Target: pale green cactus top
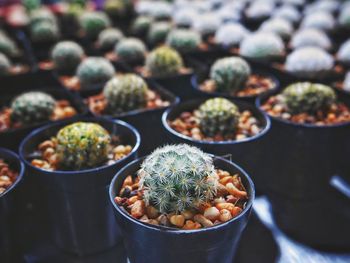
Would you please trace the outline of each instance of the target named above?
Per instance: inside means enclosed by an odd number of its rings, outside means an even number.
[[[140,40],[136,38],[123,38],[115,47],[115,52],[118,56],[118,58],[119,58],[126,61],[135,60],[139,60],[144,59],[147,49],[144,43]]]
[[[168,35],[166,40],[166,44],[180,52],[188,52],[193,51],[198,49],[200,44],[201,44],[201,35],[197,32],[193,30],[185,29],[176,29],[171,31]]]
[[[78,66],[81,62],[84,56],[84,51],[82,47],[78,44],[72,41],[61,41],[56,44],[53,49],[51,53],[51,57],[56,69],[59,70],[65,70],[69,71],[74,72]]]

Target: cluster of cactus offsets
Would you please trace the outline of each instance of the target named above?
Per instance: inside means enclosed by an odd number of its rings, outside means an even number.
[[[173,75],[178,74],[180,70],[184,65],[181,55],[175,50],[169,47],[163,46],[154,50],[147,56],[145,66],[152,76],[157,77],[161,77]]]
[[[167,45],[168,45],[173,48],[180,52],[188,52],[192,51],[197,50],[199,46],[201,43],[201,37],[199,33],[195,31],[186,29],[178,29],[171,31],[168,35],[166,41]]]
[[[178,145],[170,145],[157,149],[144,160],[138,173],[140,177],[140,189],[144,194],[144,199],[147,205],[151,205],[157,208],[160,213],[180,213],[186,210],[198,210],[200,206],[209,201],[216,195],[218,182],[215,176],[215,170],[212,157],[199,149],[185,144]]]
[[[118,29],[114,28],[107,28],[100,32],[97,42],[100,49],[108,51],[112,50],[121,39],[124,38],[124,34]]]
[[[157,22],[152,24],[149,30],[147,37],[148,42],[152,45],[156,45],[165,42],[166,39],[172,27],[171,23],[167,22]]]
[[[103,92],[105,98],[107,102],[108,111],[113,114],[116,114],[133,110],[139,109],[145,107],[147,102],[147,95],[148,87],[146,82],[142,78],[135,74],[126,74],[124,75],[116,76],[109,80],[105,86]]]
[[[5,33],[1,32],[0,33],[0,52],[9,57],[13,57],[17,55],[19,52],[19,51],[14,41],[8,37]]]
[[[8,75],[11,67],[11,62],[9,60],[4,54],[0,53],[0,76]]]
[[[153,21],[153,18],[152,18],[148,16],[139,16],[134,20],[132,25],[131,27],[131,31],[134,35],[138,36],[142,36],[146,35],[150,28]]]
[[[218,59],[211,68],[210,73],[210,77],[214,82],[217,89],[219,91],[230,93],[235,92],[243,88],[251,73],[251,69],[249,65],[246,61],[241,58],[237,57],[228,57],[226,58]]]
[[[114,76],[115,70],[113,66],[109,61],[104,58],[100,57],[90,57],[86,59],[78,66],[76,75],[79,79],[82,88],[95,85],[103,84]]]
[[[285,50],[284,49],[284,43],[280,37],[273,33],[264,32],[260,32],[248,36],[241,42],[240,47],[240,53],[242,56],[257,60],[273,60],[280,57],[284,55]]]
[[[96,123],[81,122],[77,122],[64,127],[57,133],[57,155],[60,168],[78,170],[97,167],[108,159],[108,151],[111,141],[111,137],[107,131],[100,125]]]
[[[72,41],[61,41],[55,45],[52,51],[51,56],[53,62],[56,70],[61,71],[74,73],[84,56],[84,51],[80,45]]]
[[[144,43],[140,40],[136,38],[127,38],[123,39],[117,44],[115,48],[115,52],[119,58],[126,61],[139,60],[143,60],[147,51],[147,49]]]
[[[332,55],[328,54],[327,52],[320,48],[316,47],[305,47],[296,50],[291,53],[287,57],[285,65],[285,69],[292,74],[299,77],[312,78],[317,78],[327,76],[329,72],[333,69],[334,64],[334,60]]]
[[[216,32],[215,37],[215,42],[221,45],[223,45],[227,47],[238,46],[241,42],[248,34],[248,30],[241,25],[242,24],[234,23],[223,24]]]
[[[349,39],[341,45],[337,54],[337,57],[340,62],[347,65],[350,65],[350,39]]]
[[[88,38],[93,38],[91,39],[97,38],[100,32],[111,25],[111,23],[108,17],[105,13],[97,11],[93,12],[92,11],[90,12],[86,12],[81,15],[80,20],[80,25],[83,30],[83,31]]]
[[[303,29],[295,33],[291,40],[290,44],[291,48],[295,49],[304,47],[309,46],[314,46],[319,47],[323,49],[328,50],[332,48],[332,44],[330,39],[327,35],[327,34],[320,30],[311,28],[306,28],[308,29]]]
[[[299,82],[288,86],[282,93],[282,98],[289,111],[294,114],[303,113],[314,113],[319,110],[323,110],[328,108],[337,100],[336,94],[332,88],[328,86],[322,84],[318,84],[307,82]]]
[[[239,121],[240,113],[238,108],[235,104],[228,100],[224,98],[214,98],[206,100],[201,106],[200,104],[198,115],[199,119],[199,123],[201,131],[206,135],[212,137],[219,135],[223,136],[228,135],[234,133],[237,127]]]
[[[22,94],[18,96],[12,101],[11,106],[11,119],[16,122],[24,124],[39,123],[37,122],[45,121],[49,120],[54,110],[56,102],[54,98],[50,95],[43,92],[34,91],[32,92],[27,92]]]
[[[269,20],[268,20],[263,23],[259,29],[259,30],[267,32],[271,32],[276,34],[280,36],[283,39],[289,39],[290,37],[293,33],[293,28],[292,24],[288,21],[282,18],[273,18]]]

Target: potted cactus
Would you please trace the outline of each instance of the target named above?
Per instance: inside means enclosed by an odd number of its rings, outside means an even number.
[[[211,67],[209,74],[195,75],[192,78],[192,84],[194,89],[200,94],[206,96],[214,96],[235,97],[249,101],[254,102],[257,96],[278,89],[279,84],[276,78],[269,74],[262,72],[252,72],[251,66],[243,59],[238,57],[225,57],[215,61]]]
[[[34,131],[24,139],[20,147],[20,155],[28,170],[28,178],[36,181],[45,192],[41,198],[47,200],[53,240],[57,247],[71,253],[82,255],[92,254],[113,247],[120,241],[118,227],[112,216],[112,208],[108,200],[106,189],[113,175],[122,167],[136,157],[140,142],[139,134],[133,127],[119,120],[114,121],[95,118],[76,121],[62,122],[45,126]],[[98,228],[92,227],[92,225],[99,226]]]
[[[115,215],[122,229],[122,233],[130,262],[201,262],[213,258],[220,262],[232,262],[239,237],[247,222],[254,197],[254,187],[247,174],[235,164],[226,160],[208,155],[197,148],[183,144],[181,145],[171,145],[156,149],[153,153],[146,157],[135,161],[123,168],[114,178],[110,186],[110,199],[114,206]],[[153,242],[143,242],[151,238]],[[220,202],[214,202],[219,198]],[[131,188],[136,190],[130,192]],[[233,203],[229,202],[236,199]]]
[[[169,92],[160,87],[156,84],[145,80],[135,74],[129,73],[122,75],[118,75],[114,77],[109,81],[105,85],[102,92],[93,94],[87,97],[86,101],[91,112],[96,116],[102,116],[108,118],[116,118],[121,119],[135,126],[141,134],[141,150],[142,154],[147,154],[156,147],[166,143],[164,131],[162,131],[161,116],[166,108],[177,103],[179,99]],[[147,125],[144,124],[147,118]]]
[[[144,15],[140,15],[139,17],[138,15],[132,23],[130,28],[130,32],[132,35],[141,39],[145,39],[152,23],[154,21],[152,17]]]
[[[172,29],[172,25],[170,22],[160,21],[161,22],[156,22],[152,23],[150,27],[147,35],[147,39],[146,39],[149,46],[154,47],[164,43],[165,42],[168,35]]]
[[[302,29],[297,31],[293,36],[289,44],[289,48],[293,49],[298,49],[304,47],[311,46],[315,46],[323,49],[328,51],[332,50],[332,44],[330,39],[325,32],[322,31],[317,29],[312,28],[308,28],[306,29]]]
[[[178,104],[167,110],[162,116],[163,125],[167,132],[170,140],[173,142],[181,142],[191,144],[217,156],[229,156],[254,176],[254,180],[259,190],[263,188],[264,178],[260,176],[260,166],[264,165],[261,161],[261,155],[262,139],[268,131],[270,127],[270,121],[258,109],[250,104],[236,100],[216,97],[218,98],[192,100]]]
[[[259,28],[259,31],[266,32],[270,32],[274,33],[280,37],[285,41],[288,41],[292,35],[294,30],[293,24],[287,20],[282,18],[271,18],[271,19],[264,21]]]
[[[218,45],[224,49],[230,49],[234,50],[231,52],[237,53],[237,49],[244,38],[248,36],[249,35],[249,31],[242,25],[238,23],[226,23],[228,24],[224,24],[219,27],[215,34],[214,41],[215,44]]]
[[[81,32],[79,32],[79,37],[85,40],[82,41],[86,44],[87,42],[94,41],[97,39],[100,32],[109,27],[110,27],[111,23],[110,19],[108,17],[105,13],[98,11],[87,11],[82,14],[81,15],[79,19],[81,30]]]
[[[104,53],[113,51],[113,50],[119,41],[121,41],[124,37],[124,35],[121,30],[120,30],[116,28],[108,28],[102,31],[101,31],[98,37],[97,41],[95,45],[100,52],[104,54]]]

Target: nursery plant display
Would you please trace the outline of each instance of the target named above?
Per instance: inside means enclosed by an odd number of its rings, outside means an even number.
[[[61,41],[56,44],[53,49],[51,53],[51,57],[54,68],[60,73],[66,73],[71,74],[75,72],[78,66],[81,62],[83,59],[85,55],[83,48],[78,44],[72,41]]]
[[[14,184],[18,177],[18,171],[14,170],[5,159],[0,159],[0,168],[1,166],[0,173],[0,195],[2,194]]]

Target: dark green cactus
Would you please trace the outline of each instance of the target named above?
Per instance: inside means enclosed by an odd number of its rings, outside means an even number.
[[[43,43],[56,41],[59,37],[59,30],[56,24],[53,24],[49,22],[40,22],[31,26],[30,31],[31,40],[34,42],[39,43]]]
[[[131,27],[131,31],[134,35],[138,36],[142,36],[146,35],[153,21],[153,18],[148,16],[138,16],[133,22]]]
[[[136,60],[140,60],[144,59],[146,51],[147,51],[146,47],[142,41],[136,38],[126,38],[124,39],[123,39],[117,44],[115,48],[115,52],[121,60],[128,61]]]
[[[99,34],[97,42],[100,49],[107,51],[109,51],[113,50],[116,45],[120,40],[124,38],[124,34],[118,29],[114,28],[108,28],[104,30]]]
[[[2,32],[0,32],[0,52],[9,57],[14,57],[18,55],[19,53],[18,47],[17,46],[15,42],[4,33]]]
[[[85,34],[88,38],[93,38],[91,39],[97,38],[100,32],[105,29],[111,25],[111,23],[108,17],[105,13],[97,11],[91,12],[93,11],[89,12],[86,12],[81,15],[80,20],[80,24]]]
[[[168,35],[166,40],[166,44],[180,52],[188,52],[193,51],[198,49],[200,44],[201,44],[201,35],[197,32],[192,30],[186,29],[178,29],[171,31]]]
[[[149,43],[152,45],[156,45],[162,43],[164,43],[172,27],[171,23],[167,22],[157,22],[152,24],[149,30],[147,38]]]
[[[72,41],[62,41],[58,43],[57,43],[53,49],[51,55],[51,57],[56,69],[59,71],[70,72],[75,72],[76,69],[81,62],[84,56],[84,51],[80,45]]]

